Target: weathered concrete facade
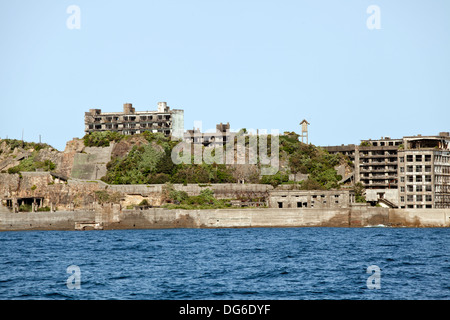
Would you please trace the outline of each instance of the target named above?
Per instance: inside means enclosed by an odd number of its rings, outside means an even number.
[[[353,203],[355,203],[355,198],[354,193],[347,190],[316,190],[312,191],[306,190],[274,190],[269,193],[269,207],[274,208],[348,208]]]
[[[387,137],[377,140],[363,140],[359,146],[352,145],[346,146],[323,147],[330,153],[342,153],[348,155],[355,165],[354,176],[354,182],[362,182],[367,191],[367,201],[377,202],[385,206],[395,208],[420,209],[443,208],[450,208],[450,133],[442,132],[435,136],[407,136],[400,139],[392,139]]]
[[[128,135],[132,135],[141,133],[145,131],[156,132],[160,132],[167,136],[171,136],[182,139],[184,130],[184,111],[179,109],[170,109],[165,102],[159,102],[157,111],[138,111],[137,113],[131,103],[125,103],[123,106],[123,112],[114,112],[102,113],[100,109],[91,109],[85,113],[85,132],[88,133],[98,131],[113,131]]]
[[[450,208],[450,138],[448,133],[441,133],[440,136],[423,136],[405,137],[405,148],[399,151],[399,187],[400,208]]]

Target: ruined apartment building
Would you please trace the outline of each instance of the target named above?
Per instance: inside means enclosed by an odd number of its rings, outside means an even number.
[[[85,113],[85,132],[88,133],[99,131],[113,131],[128,135],[132,135],[142,133],[148,131],[155,133],[162,133],[166,136],[171,136],[179,139],[183,139],[184,125],[184,111],[179,109],[170,109],[166,102],[158,102],[158,107],[156,111],[136,111],[130,102],[123,105],[123,112],[102,112],[101,109],[91,109]]]
[[[216,125],[216,132],[206,132],[202,133],[199,128],[195,128],[192,130],[187,130],[184,134],[184,141],[188,143],[197,144],[202,144],[205,146],[223,146],[227,144],[227,142],[232,141],[236,135],[236,133],[230,131],[230,123],[225,124],[221,123]]]
[[[449,147],[450,137],[449,132],[442,132],[437,136],[407,136],[400,139],[393,139],[386,137],[376,140],[362,140],[360,146],[348,145],[324,147],[330,153],[342,153],[348,156],[354,163],[354,182],[361,182],[366,190],[366,199],[371,202],[377,202],[390,207],[409,208],[450,208],[450,151]]]

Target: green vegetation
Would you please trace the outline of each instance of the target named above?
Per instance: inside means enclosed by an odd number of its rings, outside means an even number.
[[[342,178],[342,176],[338,175],[334,167],[343,162],[348,162],[344,155],[338,154],[334,155],[330,154],[325,150],[310,144],[308,145],[298,141],[298,135],[294,133],[285,133],[285,135],[280,137],[280,151],[284,151],[287,155],[290,172],[295,174],[300,173],[305,174],[309,174],[309,179],[299,183],[302,189],[310,190],[315,189],[328,189],[339,188],[339,182]]]
[[[149,145],[139,146],[134,146],[125,158],[116,158],[109,162],[107,166],[108,171],[106,176],[102,178],[105,182],[115,184],[141,184],[152,183],[153,174],[156,174],[157,165],[162,165],[161,160],[165,154],[158,151],[150,144]]]
[[[87,134],[83,137],[85,147],[105,147],[110,146],[110,142],[114,141],[117,142],[124,138],[125,136],[117,132],[109,131],[104,131],[100,132],[95,132]]]
[[[30,204],[23,204],[19,206],[19,212],[32,212],[32,205]],[[47,206],[43,207],[40,207],[35,210],[37,212],[47,212],[51,211],[51,208]]]
[[[119,203],[122,196],[119,192],[108,193],[106,190],[98,190],[96,191],[95,192],[95,197],[98,203],[102,204],[107,203]]]
[[[364,185],[360,182],[359,182],[354,185],[355,199],[355,201],[358,203],[366,203],[366,199],[364,195],[364,191],[365,191]]]
[[[19,206],[19,212],[31,212],[32,210],[32,205],[28,204],[23,204]]]
[[[214,183],[235,182],[231,171],[225,165],[209,164],[189,165],[183,164],[175,165],[171,158],[171,151],[179,141],[172,141],[160,133],[151,133],[147,131],[140,135],[150,143],[146,145],[134,146],[128,154],[122,158],[117,157],[111,160],[107,165],[107,175],[101,179],[109,184],[163,184],[168,182],[175,183]]]
[[[28,156],[21,160],[17,166],[12,167],[7,170],[8,173],[13,174],[23,172],[28,172],[35,171],[38,169],[45,171],[51,171],[55,169],[56,165],[50,160],[37,161],[39,159],[38,155],[42,149],[53,149],[50,145],[44,143],[26,142],[21,140],[11,139],[4,139],[0,141],[1,151],[2,157],[10,157],[16,159],[18,155],[22,152],[22,156],[27,154],[23,151],[28,151]],[[13,154],[11,153],[15,150],[20,152],[19,153]]]
[[[274,175],[265,175],[261,177],[260,182],[260,183],[265,184],[270,184],[274,187],[275,187],[281,184],[289,181],[289,176],[286,174],[284,174],[279,171]]]
[[[38,151],[42,149],[51,148],[53,148],[49,145],[44,143],[26,142],[22,141],[23,140],[9,139],[2,139],[1,142],[6,144],[10,148],[10,152],[17,148],[21,148],[25,150],[28,150],[33,149],[34,151]]]
[[[51,161],[50,160],[38,161],[35,160],[36,152],[34,152],[33,155],[28,158],[23,160],[16,166],[8,169],[8,173],[13,174],[21,172],[29,172],[36,171],[36,169],[41,169],[44,171],[51,171],[55,169],[56,165]]]
[[[138,205],[139,206],[149,206],[149,204],[147,200],[148,199],[145,199],[141,201]]]
[[[105,183],[114,184],[154,184],[177,183],[185,184],[233,183],[237,182],[236,169],[238,165],[208,164],[174,164],[171,158],[171,154],[178,141],[173,141],[159,133],[146,132],[136,136],[147,140],[148,144],[135,145],[126,156],[113,158],[107,165],[107,173],[102,179]],[[293,182],[303,189],[326,189],[339,188],[339,181],[343,178],[336,173],[335,166],[342,163],[349,164],[349,159],[342,155],[332,155],[320,148],[310,144],[305,144],[299,141],[299,135],[294,132],[285,132],[279,139],[280,160],[287,165],[280,166],[280,171],[273,175],[256,177],[255,183],[270,184],[275,187],[281,184],[289,183],[289,173],[297,173],[308,174],[309,179],[301,182]],[[131,139],[131,137],[112,132],[98,132],[89,134],[84,137],[85,146],[107,146],[112,141],[120,141],[124,139]],[[271,150],[271,142],[272,136],[266,135],[269,157]],[[245,129],[241,129],[240,134],[245,133]],[[248,135],[245,141],[248,146]],[[256,164],[259,170],[261,164]]]
[[[167,204],[162,206],[169,209],[217,209],[230,208],[231,206],[229,200],[223,199],[216,199],[214,196],[214,192],[210,189],[206,189],[202,190],[198,196],[189,196],[185,191],[179,191],[175,190],[171,184],[166,184],[164,193],[169,196],[166,198]]]
[[[224,165],[210,164],[206,164],[204,163],[199,165],[195,164],[190,165],[186,164],[177,165],[174,169],[173,175],[170,180],[170,182],[175,183],[181,183],[185,184],[190,183],[196,183],[200,184],[205,183],[232,183],[236,182],[236,181],[232,174],[231,169],[229,169]]]

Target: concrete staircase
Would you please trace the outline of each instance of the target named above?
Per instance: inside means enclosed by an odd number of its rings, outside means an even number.
[[[397,208],[399,207],[392,202],[386,199],[378,199],[378,203],[383,206],[385,207],[392,208]]]

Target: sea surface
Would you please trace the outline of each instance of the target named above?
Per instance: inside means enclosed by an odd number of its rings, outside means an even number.
[[[38,231],[0,232],[0,299],[86,299],[90,300],[119,299],[162,299],[166,300],[199,299],[273,300],[350,299],[361,300],[450,299],[450,228],[311,228],[188,229],[90,231]]]

